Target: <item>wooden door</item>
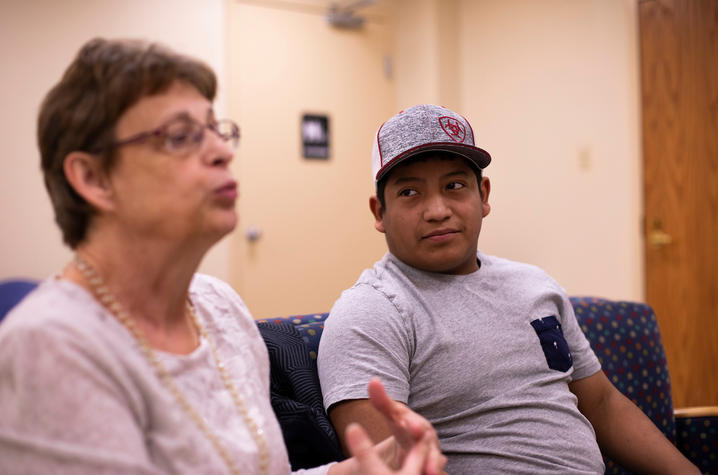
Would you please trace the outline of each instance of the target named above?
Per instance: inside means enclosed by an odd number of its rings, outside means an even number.
[[[642,117],[644,170],[646,301],[655,309],[667,354],[675,407],[718,404],[718,0],[644,0],[639,3],[642,92]]]
[[[381,122],[396,112],[396,93],[390,69],[386,67],[393,52],[393,32],[390,16],[382,5],[360,9],[357,14],[366,18],[365,27],[355,30],[334,28],[327,23],[326,16],[330,2],[322,0],[294,1],[230,0],[228,4],[229,74],[229,115],[238,119],[242,134],[235,164],[239,181],[240,196],[238,206],[240,224],[232,242],[232,282],[256,318],[328,311],[341,292],[352,285],[363,270],[381,257],[386,248],[382,235],[374,230],[368,199],[373,190],[370,159],[373,135]],[[305,159],[302,155],[300,120],[303,114],[321,114],[329,117],[330,155],[328,160]],[[260,233],[256,241],[247,240],[247,234],[253,227]]]

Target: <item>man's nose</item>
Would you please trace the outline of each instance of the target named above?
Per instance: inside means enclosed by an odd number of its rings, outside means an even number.
[[[439,193],[428,196],[425,202],[424,217],[425,221],[441,221],[450,217],[452,212],[450,207],[446,202],[445,198],[440,194]]]

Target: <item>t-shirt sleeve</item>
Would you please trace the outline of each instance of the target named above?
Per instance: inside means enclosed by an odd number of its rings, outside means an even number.
[[[318,353],[318,368],[325,409],[344,400],[368,398],[367,385],[371,378],[379,376],[391,399],[407,403],[409,394],[409,380],[411,356],[414,346],[411,334],[397,308],[382,292],[367,284],[358,284],[343,293],[331,310],[321,337]]]
[[[101,361],[90,356],[96,349],[84,347],[61,329],[21,326],[10,332],[5,332],[0,339],[0,473],[70,473],[74,474],[95,473],[154,473],[143,443],[143,434],[129,400],[132,396],[124,391]]]
[[[586,337],[579,325],[574,312],[573,307],[566,293],[561,288],[561,307],[562,329],[572,355],[574,370],[571,376],[573,380],[577,380],[585,378],[594,374],[601,370],[601,366]]]

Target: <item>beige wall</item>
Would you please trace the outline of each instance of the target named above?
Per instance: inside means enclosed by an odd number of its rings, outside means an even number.
[[[495,158],[486,174],[492,178],[492,213],[486,221],[480,244],[484,251],[541,265],[571,292],[641,300],[643,276],[639,222],[641,211],[640,146],[636,8],[634,0],[397,0],[394,60],[395,110],[419,102],[437,102],[459,110],[472,121],[478,140]],[[0,159],[0,217],[2,224],[0,278],[19,275],[42,277],[60,268],[70,255],[60,244],[38,170],[34,126],[39,100],[59,75],[81,43],[92,36],[140,36],[160,40],[180,50],[204,58],[225,77],[225,56],[228,50],[225,33],[226,6],[223,1],[164,0],[38,1],[11,0],[2,3],[0,55],[4,70],[0,117],[0,137],[6,150]],[[204,270],[226,279],[237,270],[230,257],[243,255],[235,240],[231,251],[227,240],[208,257]],[[349,220],[362,219],[333,209],[329,199],[323,212]],[[264,99],[245,93],[253,109]],[[261,82],[263,69],[252,71],[252,81]],[[243,116],[243,129],[252,130],[251,117]],[[224,110],[226,88],[221,94],[219,109]],[[330,2],[306,1],[315,6]],[[294,135],[285,139],[297,143]]]
[[[397,111],[421,102],[439,104],[454,110],[460,111],[462,107],[458,82],[458,77],[461,66],[459,62],[459,16],[462,11],[458,0],[397,0],[393,2],[396,19],[396,67]]]
[[[371,142],[378,124],[395,111],[394,81],[384,72],[384,59],[393,52],[392,22],[382,8],[372,7],[370,20],[361,31],[348,31],[329,27],[324,17],[325,9],[308,7],[319,2],[301,1],[302,8],[280,8],[287,3],[246,1],[233,2],[229,10],[230,39],[228,68],[231,84],[230,113],[241,122],[243,137],[238,152],[237,168],[240,184],[239,216],[240,223],[233,242],[233,271],[231,283],[240,293],[256,318],[295,313],[308,313],[328,310],[341,291],[353,284],[362,270],[380,258],[386,250],[383,238],[374,228],[367,200],[373,191],[370,158]],[[330,139],[330,156],[328,160],[303,159],[300,143],[300,118],[304,113],[325,114],[329,117]],[[262,237],[255,242],[248,242],[244,235],[250,226],[262,231]]]
[[[492,178],[492,213],[486,221],[480,244],[485,251],[540,265],[560,281],[570,294],[583,294],[632,299],[643,299],[643,269],[640,215],[642,211],[640,164],[640,110],[636,4],[628,0],[539,0],[481,1],[463,0],[459,26],[461,58],[460,86],[463,112],[472,119],[478,139],[495,158],[486,175]]]
[[[58,81],[62,73],[83,43],[94,36],[117,37],[139,37],[164,43],[178,50],[204,59],[217,71],[221,81],[217,108],[220,114],[226,112],[224,84],[225,59],[224,0],[73,0],[3,0],[0,6],[0,63],[2,67],[2,87],[0,91],[0,141],[3,147],[0,163],[0,279],[20,276],[43,278],[62,268],[70,256],[70,251],[62,245],[60,233],[53,220],[53,214],[39,171],[39,159],[35,139],[35,123],[40,102],[52,85]],[[208,255],[203,265],[204,271],[226,278],[229,270],[228,247],[226,239]]]
[[[398,0],[398,9],[408,13],[397,20],[397,85],[400,108],[424,101],[452,105],[470,119],[479,144],[490,152],[494,160],[484,174],[492,179],[491,214],[484,223],[479,245],[486,252],[541,266],[563,284],[569,293],[641,300],[643,296],[643,269],[640,219],[642,207],[640,165],[639,93],[636,3],[631,0]]]

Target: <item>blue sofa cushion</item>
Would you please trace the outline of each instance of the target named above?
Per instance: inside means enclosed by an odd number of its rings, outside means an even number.
[[[4,318],[6,314],[28,294],[37,287],[38,283],[34,281],[25,279],[12,279],[10,280],[0,281],[0,321]]]
[[[651,307],[646,304],[637,302],[615,301],[591,297],[570,297],[579,324],[589,341],[602,366],[603,371],[616,388],[641,409],[665,435],[671,442],[675,443],[676,438],[670,382],[665,353],[660,336],[657,320]],[[606,457],[606,474],[626,474],[631,473]]]
[[[281,322],[258,322],[257,326],[266,344],[269,354],[271,372],[270,381],[271,404],[281,426],[291,465],[293,470],[314,467],[331,462],[344,459],[336,434],[324,410],[321,391],[316,371],[316,362],[311,358],[306,344],[299,332],[292,323]]]
[[[707,474],[718,474],[718,418],[714,415],[708,415],[706,416],[682,417],[676,417],[677,446],[692,462],[698,466],[702,473]]]

